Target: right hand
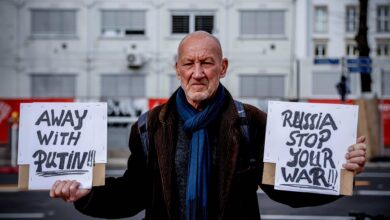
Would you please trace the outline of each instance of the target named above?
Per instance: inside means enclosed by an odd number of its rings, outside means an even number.
[[[75,180],[69,181],[71,180],[65,180],[63,181],[57,180],[53,185],[50,191],[50,197],[55,198],[61,198],[65,201],[70,202],[74,202],[90,193],[91,189],[83,189],[79,188],[80,184],[80,183]]]

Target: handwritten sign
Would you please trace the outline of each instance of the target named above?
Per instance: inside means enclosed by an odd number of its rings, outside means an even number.
[[[106,163],[107,153],[107,105],[104,103],[31,103],[20,105],[20,119],[18,165],[29,165],[28,189],[50,189],[55,180],[75,179],[78,180],[83,188],[90,188],[92,185],[92,170],[95,163]]]
[[[336,195],[340,195],[340,174],[347,150],[347,148],[356,142],[356,137],[358,113],[358,107],[351,105],[321,104],[298,103],[270,101],[268,107],[268,111],[264,158],[264,162],[276,163],[275,178],[275,189],[293,191]]]

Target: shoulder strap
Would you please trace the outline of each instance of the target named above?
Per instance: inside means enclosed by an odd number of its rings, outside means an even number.
[[[138,127],[140,135],[142,146],[143,152],[145,157],[147,158],[148,154],[148,131],[147,127],[148,117],[148,111],[147,111],[140,116],[138,120]]]
[[[257,167],[258,166],[258,162],[255,152],[257,151],[256,150],[250,140],[249,129],[248,121],[247,119],[245,110],[242,102],[235,100],[234,101],[240,120],[240,125],[242,132],[243,137],[246,145],[249,150],[249,165],[251,168],[252,169]]]
[[[246,115],[246,113],[242,102],[235,100],[234,99],[234,103],[236,107],[238,115],[239,115],[240,121],[240,125],[244,139],[245,139],[246,144],[250,144],[249,130]]]

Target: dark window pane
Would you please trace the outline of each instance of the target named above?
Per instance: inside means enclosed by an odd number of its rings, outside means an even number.
[[[207,32],[211,34],[213,30],[214,18],[214,16],[196,16],[195,19],[195,31],[202,30]]]
[[[178,15],[173,15],[172,18],[172,33],[176,34],[177,32],[178,34],[185,33],[189,33],[189,16],[185,15],[182,16]]]

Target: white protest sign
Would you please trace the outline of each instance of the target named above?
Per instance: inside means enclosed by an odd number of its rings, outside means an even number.
[[[92,171],[95,163],[106,163],[107,157],[107,107],[106,103],[31,103],[27,104],[21,104],[20,109],[21,114],[20,119],[19,144],[18,161],[18,165],[29,165],[28,189],[50,189],[53,183],[57,180],[73,179],[78,180],[83,188],[90,188],[92,185]]]
[[[275,189],[293,191],[336,195],[340,195],[340,174],[345,158],[347,152],[347,148],[356,142],[356,136],[358,116],[358,107],[353,105],[319,104],[270,101],[268,105],[268,110],[266,136],[265,145],[264,162],[276,163],[275,178]]]

